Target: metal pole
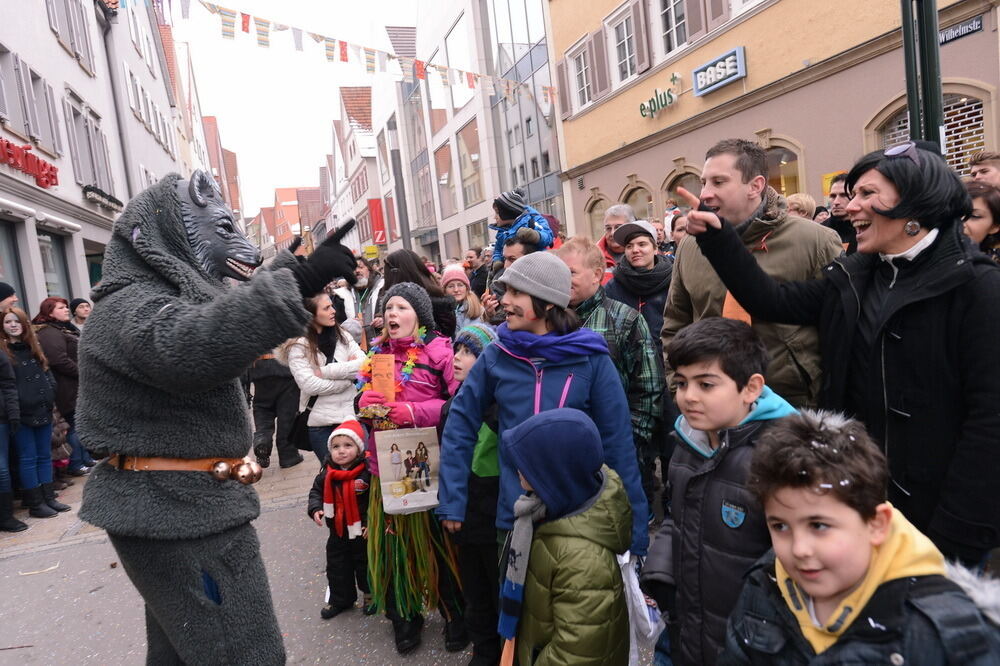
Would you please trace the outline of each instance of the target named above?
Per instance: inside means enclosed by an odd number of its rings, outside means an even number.
[[[907,98],[907,105],[909,117],[909,136],[911,140],[924,139],[920,94],[920,78],[918,68],[918,61],[912,0],[901,0],[902,27],[903,45]]]
[[[918,36],[920,51],[921,91],[925,139],[939,143],[943,154],[946,150],[944,137],[943,99],[941,81],[939,33],[939,22],[936,0],[917,0],[918,10],[917,16]]]

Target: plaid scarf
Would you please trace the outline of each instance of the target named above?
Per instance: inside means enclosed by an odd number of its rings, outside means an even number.
[[[515,503],[514,508],[515,522],[507,546],[507,570],[501,587],[498,632],[505,639],[504,652],[505,658],[512,658],[514,641],[521,612],[524,593],[524,585],[533,534],[534,524],[544,519],[547,507],[535,493],[519,496]]]
[[[324,516],[332,520],[334,528],[338,536],[343,537],[345,525],[350,539],[361,536],[362,526],[356,495],[354,482],[365,470],[364,461],[360,461],[355,467],[347,470],[337,469],[328,464],[324,483],[323,510]]]

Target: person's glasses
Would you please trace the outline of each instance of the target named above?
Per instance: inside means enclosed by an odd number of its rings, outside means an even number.
[[[883,154],[887,157],[908,157],[918,168],[922,168],[922,164],[920,156],[915,143],[911,140],[903,143],[897,144],[886,149]]]

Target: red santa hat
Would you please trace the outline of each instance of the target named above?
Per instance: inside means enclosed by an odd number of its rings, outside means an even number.
[[[356,420],[349,420],[342,423],[333,430],[328,440],[328,450],[336,436],[345,436],[352,440],[357,446],[361,455],[365,450],[365,433],[362,425]]]

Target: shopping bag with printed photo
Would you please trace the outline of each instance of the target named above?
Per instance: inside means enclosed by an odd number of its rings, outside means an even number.
[[[386,514],[407,514],[434,508],[438,506],[437,498],[440,454],[436,428],[403,428],[391,430],[376,431],[375,439],[384,510]]]

